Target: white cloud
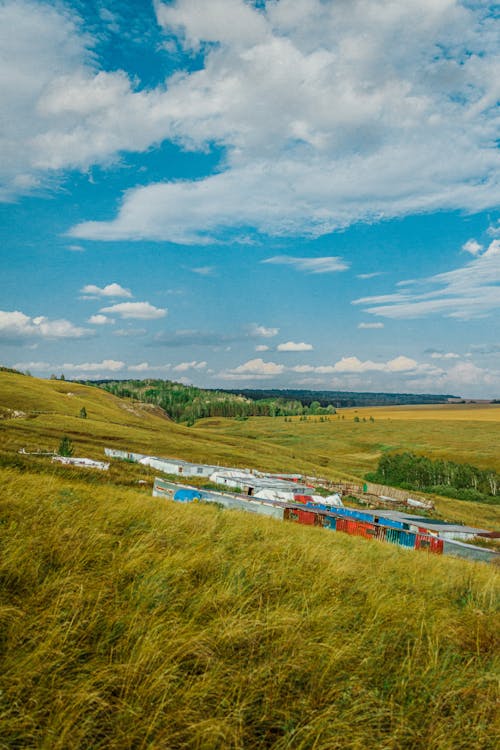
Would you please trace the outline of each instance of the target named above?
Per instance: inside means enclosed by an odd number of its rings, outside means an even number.
[[[129,365],[127,369],[132,372],[144,372],[150,370],[151,368],[148,362],[143,362],[136,365]]]
[[[149,372],[163,372],[168,371],[172,369],[172,365],[168,363],[164,364],[157,365],[153,365],[146,361],[135,365],[128,365],[127,370],[131,372],[136,372],[140,373]]]
[[[32,318],[19,311],[0,311],[0,340],[12,342],[17,342],[29,339],[62,339],[81,338],[93,335],[93,330],[73,325],[70,321],[63,319],[57,319],[51,320],[43,315]]]
[[[455,364],[447,371],[442,370],[430,376],[417,377],[408,381],[411,387],[426,391],[452,393],[468,396],[473,398],[482,395],[487,396],[493,394],[497,394],[500,387],[500,371],[479,367],[472,362],[466,361]]]
[[[122,319],[133,319],[150,320],[162,318],[167,315],[167,309],[158,308],[147,302],[125,302],[115,304],[107,307],[101,308],[100,312],[119,315]]]
[[[215,268],[212,266],[207,266],[196,267],[190,269],[192,272],[202,276],[210,276],[214,274]]]
[[[61,370],[67,372],[95,372],[99,371],[108,372],[116,372],[125,369],[126,365],[123,361],[114,360],[112,359],[106,359],[99,362],[89,362],[77,364],[71,363],[65,363],[54,368],[57,370]]]
[[[358,324],[358,329],[380,329],[384,328],[384,323],[378,322],[374,323],[370,323],[362,322]]]
[[[296,257],[284,255],[270,257],[260,262],[265,263],[283,265],[289,265],[293,267],[297,270],[309,273],[318,274],[343,271],[348,269],[350,264],[340,258],[335,256],[331,256],[316,258]]]
[[[81,245],[73,244],[72,244],[67,246],[67,249],[72,252],[85,252],[85,250]]]
[[[217,377],[226,380],[253,380],[264,379],[283,374],[285,371],[285,366],[270,362],[265,362],[260,358],[255,358],[244,363],[232,369],[220,372]]]
[[[295,352],[312,351],[314,347],[310,344],[302,342],[298,343],[291,341],[287,341],[289,342],[282,343],[277,346],[277,351],[290,352]]]
[[[356,299],[353,304],[369,305],[363,309],[369,313],[385,317],[399,319],[424,317],[433,314],[441,314],[452,318],[465,320],[483,317],[500,308],[500,240],[495,239],[490,244],[486,251],[476,257],[463,267],[424,279],[407,281],[402,291],[392,294]]]
[[[385,273],[380,271],[378,272],[365,273],[357,274],[357,278],[361,279],[362,280],[367,280],[384,274],[382,273]]]
[[[184,243],[207,242],[229,230],[252,227],[271,234],[321,234],[354,222],[443,209],[478,210],[498,205],[500,198],[497,103],[500,61],[496,39],[498,19],[481,3],[463,3],[458,0],[357,0],[325,3],[318,0],[282,0],[257,7],[242,0],[179,0],[172,4],[157,3],[158,18],[169,34],[177,34],[187,52],[203,55],[203,63],[197,70],[178,73],[156,90],[135,93],[124,74],[73,72],[67,82],[56,81],[44,96],[45,116],[65,115],[66,132],[44,134],[51,165],[65,160],[64,144],[78,142],[80,159],[101,159],[123,148],[145,149],[145,145],[168,137],[191,149],[205,149],[215,142],[225,148],[224,171],[200,180],[152,184],[127,192],[115,221],[81,223],[71,234],[92,239],[161,239]]]
[[[126,367],[125,363],[121,361],[110,359],[106,359],[99,362],[89,362],[77,364],[73,363],[53,364],[45,362],[34,362],[18,363],[17,367],[20,369],[28,369],[38,371],[63,372],[77,372],[94,373],[98,371],[107,372],[114,372],[122,370]]]
[[[439,372],[436,368],[426,364],[420,364],[415,360],[404,355],[400,355],[390,360],[378,362],[370,360],[361,360],[356,356],[349,356],[343,357],[332,365],[298,365],[290,368],[293,372],[300,373],[329,374],[342,373],[365,373],[370,372],[393,373],[424,373]]]
[[[93,314],[88,320],[89,323],[96,325],[114,324],[114,319],[113,319],[101,314]]]
[[[262,352],[269,351],[270,347],[266,345],[256,345],[255,347],[255,351],[258,352]]]
[[[271,338],[277,335],[280,329],[275,327],[268,327],[252,323],[247,327],[248,335],[252,338],[260,337],[267,338]]]
[[[86,221],[73,228],[72,236],[93,239],[156,239],[186,243],[208,242],[230,231],[253,227],[273,235],[318,235],[355,222],[441,209],[478,210],[498,205],[500,198],[497,103],[500,61],[497,40],[497,18],[481,3],[462,3],[457,0],[357,0],[325,3],[318,0],[282,0],[257,7],[242,0],[178,0],[167,5],[156,2],[158,18],[170,36],[176,33],[188,54],[198,54],[203,63],[194,70],[178,71],[155,88],[138,88],[124,71],[100,71],[93,41],[70,9],[31,0],[6,0],[0,7],[0,45],[4,51],[0,93],[5,112],[0,159],[4,199],[38,189],[59,178],[58,170],[87,168],[93,164],[107,164],[125,151],[141,152],[167,139],[193,150],[205,150],[215,143],[226,150],[221,171],[204,179],[147,185],[127,191],[116,219],[108,222]]]
[[[132,298],[132,294],[129,290],[122,287],[116,283],[112,283],[101,288],[95,285],[86,285],[79,291],[85,295],[91,295],[91,297],[113,297]]]
[[[475,239],[470,239],[462,245],[462,250],[469,253],[474,256],[477,256],[482,251],[483,247],[482,245],[478,243]]]
[[[198,361],[194,360],[196,361],[184,362],[180,363],[172,368],[174,372],[184,372],[191,369],[195,369],[199,370],[206,369],[207,365],[207,361]]]
[[[460,355],[456,353],[452,352],[432,352],[431,355],[431,359],[439,359],[444,360],[459,359]]]

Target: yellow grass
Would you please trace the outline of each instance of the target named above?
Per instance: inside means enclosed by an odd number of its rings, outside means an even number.
[[[0,469],[3,490],[0,502],[0,747],[62,750],[214,748],[341,749],[492,750],[497,746],[498,652],[498,573],[489,566],[416,553],[343,535],[199,505],[185,506],[151,498],[144,490],[95,486],[75,478],[70,484],[56,473],[44,479],[12,469]]]
[[[357,414],[361,417],[371,415],[377,419],[414,420],[420,421],[425,420],[470,421],[491,422],[500,423],[500,404],[469,404],[448,404],[376,407],[357,407],[342,409],[338,413],[351,417]]]
[[[169,421],[160,410],[134,401],[119,399],[97,388],[82,386],[66,381],[49,381],[0,372],[0,415],[20,411],[26,416],[0,419],[0,460],[3,452],[11,457],[21,448],[55,450],[62,435],[68,435],[74,443],[76,454],[101,459],[106,446],[203,462],[278,471],[302,472],[308,475],[360,481],[366,472],[374,469],[383,451],[410,450],[434,458],[446,458],[500,471],[500,409],[494,406],[451,405],[432,407],[391,407],[344,410],[327,421],[321,422],[318,417],[302,422],[298,419],[286,423],[283,418],[252,418],[243,422],[220,418],[202,420],[192,429]],[[435,498],[438,515],[448,520],[495,528],[500,526],[499,512],[495,506]],[[86,420],[77,416],[84,405],[89,416]],[[361,422],[354,422],[354,416],[359,416]],[[470,414],[473,419],[465,419],[464,414]]]

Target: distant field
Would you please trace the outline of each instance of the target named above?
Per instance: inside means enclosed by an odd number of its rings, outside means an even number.
[[[473,421],[500,422],[500,404],[437,404],[435,405],[423,405],[380,407],[357,407],[339,410],[340,414],[355,416],[357,412],[361,417],[372,415],[375,419],[422,420],[438,420],[442,419],[456,421]]]
[[[327,472],[347,473],[360,476],[373,469],[383,451],[408,450],[434,458],[442,458],[474,464],[480,467],[500,469],[500,406],[438,405],[407,407],[371,407],[340,410],[338,414],[321,421],[319,417],[310,417],[305,421],[295,418],[285,422],[284,418],[251,418],[244,422],[218,419],[200,421],[195,429],[209,430],[213,434],[223,434],[257,440],[295,451],[297,459],[313,460]]]

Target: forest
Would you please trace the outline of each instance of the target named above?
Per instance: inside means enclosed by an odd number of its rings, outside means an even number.
[[[285,417],[309,415],[328,415],[337,413],[332,405],[322,406],[317,400],[305,405],[299,400],[276,396],[258,400],[224,391],[206,390],[168,380],[146,379],[148,380],[108,380],[80,381],[88,385],[96,385],[117,396],[132,398],[161,407],[172,420],[192,425],[198,419],[210,417],[222,417],[245,419],[252,416]]]
[[[349,408],[347,407],[429,404],[447,403],[449,399],[457,399],[458,397],[447,394],[422,394],[400,393],[368,392],[348,392],[324,390],[280,389],[223,389],[227,393],[231,393],[255,400],[283,399],[287,401],[300,401],[305,407],[317,401],[322,408],[331,405],[336,408]]]
[[[447,460],[432,460],[424,456],[419,456],[408,452],[396,454],[386,454],[381,457],[376,471],[366,475],[367,480],[395,486],[429,492],[460,499],[494,503],[499,503],[500,481],[500,475],[493,470],[484,470],[467,463],[458,463]]]
[[[88,385],[98,386],[119,397],[127,397],[159,406],[175,421],[192,424],[199,419],[210,417],[224,417],[242,419],[254,416],[284,417],[316,415],[325,416],[335,414],[336,408],[358,406],[445,403],[454,396],[442,395],[432,395],[349,392],[276,389],[211,390],[183,384],[173,381],[157,379],[143,380],[92,380],[78,381]]]

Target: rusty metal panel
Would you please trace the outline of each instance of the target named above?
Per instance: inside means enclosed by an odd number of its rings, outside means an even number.
[[[436,537],[427,534],[417,533],[415,547],[420,550],[426,550],[433,553],[438,554],[443,554],[443,539]]]
[[[316,525],[316,520],[317,514],[309,510],[305,510],[299,509],[297,511],[299,518],[299,523],[306,525]]]

